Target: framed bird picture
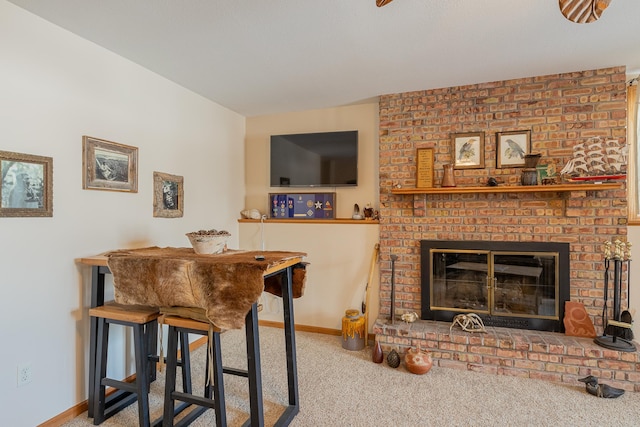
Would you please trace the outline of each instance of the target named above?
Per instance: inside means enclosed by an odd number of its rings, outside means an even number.
[[[452,133],[453,164],[455,169],[479,169],[484,168],[484,132],[471,132],[469,133]]]
[[[520,130],[518,131],[497,132],[496,137],[497,145],[496,149],[497,155],[497,168],[521,167],[525,167],[525,155],[530,153],[530,144],[531,130]]]

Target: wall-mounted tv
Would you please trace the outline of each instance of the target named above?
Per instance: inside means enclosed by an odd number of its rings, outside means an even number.
[[[275,187],[324,187],[357,186],[358,171],[358,130],[348,131],[279,135],[271,135],[270,148],[270,186]]]

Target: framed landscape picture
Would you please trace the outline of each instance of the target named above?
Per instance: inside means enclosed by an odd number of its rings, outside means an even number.
[[[184,206],[184,195],[183,184],[184,180],[182,176],[173,175],[153,171],[154,189],[153,217],[175,218],[183,216]]]
[[[138,148],[87,136],[83,136],[83,188],[87,189],[117,191],[138,193],[138,167]]]
[[[525,167],[525,155],[530,153],[530,140],[531,130],[523,130],[518,131],[498,132],[496,136],[497,145],[496,149],[497,153],[497,168],[516,167]]]
[[[2,178],[2,185],[0,191],[0,217],[53,217],[53,212],[52,202],[53,198],[53,158],[4,151],[0,151],[0,171]]]
[[[452,134],[453,165],[455,169],[475,169],[484,168],[484,132],[473,132],[471,133],[456,133]]]

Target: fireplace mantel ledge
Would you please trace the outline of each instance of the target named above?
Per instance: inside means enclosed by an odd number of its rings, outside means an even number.
[[[488,186],[450,187],[416,188],[393,188],[390,193],[400,195],[423,194],[454,194],[477,193],[516,193],[549,192],[595,191],[614,190],[622,188],[623,182],[608,182],[604,183],[576,184],[546,185],[523,186],[521,185],[513,186],[496,186],[492,187]]]

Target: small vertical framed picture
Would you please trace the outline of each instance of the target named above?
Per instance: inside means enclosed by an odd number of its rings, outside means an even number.
[[[0,151],[0,171],[2,178],[2,184],[0,188],[0,217],[53,217],[53,158],[47,157],[10,152]]]
[[[431,148],[418,148],[416,158],[416,188],[429,188],[433,187],[434,173],[434,150]]]
[[[184,191],[183,186],[184,180],[182,176],[172,175],[154,171],[153,175],[154,185],[154,196],[153,217],[174,218],[182,217],[184,209]]]
[[[525,155],[529,153],[531,148],[530,144],[531,130],[520,130],[518,131],[499,132],[496,134],[497,168],[520,167],[525,167]]]
[[[470,133],[456,133],[452,134],[453,165],[455,169],[479,169],[484,168],[484,132],[472,132]]]

